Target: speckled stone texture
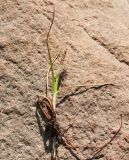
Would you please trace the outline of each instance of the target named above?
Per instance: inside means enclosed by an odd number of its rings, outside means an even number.
[[[113,142],[104,149],[100,154],[99,160],[129,160],[129,1],[125,0],[34,0],[1,0],[0,3],[0,160],[50,160],[50,154],[45,151],[43,135],[40,130],[35,113],[36,109],[36,105],[37,95],[45,95],[46,74],[48,66],[46,60],[47,56],[46,37],[52,17],[53,5],[55,5],[55,19],[50,37],[50,46],[53,57],[61,51],[62,53],[67,47],[67,53],[65,63],[65,67],[67,70],[67,77],[61,89],[58,101],[65,95],[73,91],[78,85],[85,85],[85,88],[80,88],[78,92],[69,97],[57,107],[57,118],[62,129],[66,129],[70,123],[74,123],[65,135],[77,147],[77,151],[74,151],[75,155],[63,146],[59,146],[58,151],[59,160],[85,160],[93,155],[97,149],[108,141],[114,134],[120,126],[120,114],[123,113],[123,125],[122,129]],[[100,85],[101,87],[88,89],[95,85]]]

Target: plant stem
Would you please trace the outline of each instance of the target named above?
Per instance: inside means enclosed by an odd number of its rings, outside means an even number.
[[[57,93],[54,93],[53,96],[53,108],[55,112],[56,105]]]
[[[52,21],[47,35],[47,40],[46,40],[48,52],[49,63],[51,68],[52,78],[52,86],[54,86],[54,73],[52,60],[50,50],[49,43],[48,42],[51,29],[54,21],[55,13],[55,8],[54,8]]]

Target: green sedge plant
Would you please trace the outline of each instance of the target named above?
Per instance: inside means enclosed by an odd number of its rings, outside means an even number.
[[[55,72],[54,68],[55,62],[60,56],[60,54],[57,55],[53,61],[52,58],[49,45],[49,41],[50,31],[51,31],[54,20],[55,14],[55,8],[53,14],[53,15],[51,23],[47,36],[47,41],[46,39],[48,54],[48,63],[49,67],[47,75],[46,93],[48,94],[49,91],[49,99],[51,96],[52,102],[52,106],[54,111],[55,111],[57,99],[57,96],[59,92],[60,85],[62,74],[63,72],[64,74],[64,72],[63,68],[62,68],[66,53],[66,50],[64,53],[62,57],[61,58],[60,62],[58,66],[58,68]],[[49,88],[48,83],[49,79],[48,81],[49,77],[49,73],[51,73],[52,90],[52,97],[50,93],[50,92],[48,88]]]

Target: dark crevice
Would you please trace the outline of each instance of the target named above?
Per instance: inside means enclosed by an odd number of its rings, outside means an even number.
[[[110,49],[108,46],[108,45],[96,37],[91,35],[87,30],[86,28],[83,28],[84,30],[89,36],[91,38],[95,41],[101,46],[105,49],[112,55],[113,55],[115,59],[119,61],[121,63],[123,63],[127,65],[128,66],[129,66],[129,62],[128,62],[125,60],[120,60],[119,57],[116,57],[114,52],[111,47]]]

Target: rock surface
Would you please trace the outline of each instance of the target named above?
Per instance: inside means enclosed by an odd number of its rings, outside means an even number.
[[[66,129],[69,124],[73,123],[73,127],[69,129],[66,136],[70,138],[77,147],[77,150],[73,156],[68,149],[62,146],[58,149],[60,160],[68,159],[69,160],[74,160],[78,159],[85,160],[93,155],[97,149],[111,138],[120,125],[120,114],[123,114],[123,124],[122,129],[114,141],[103,150],[100,154],[100,160],[128,160],[129,154],[129,1],[125,0],[63,0],[32,0],[1,0],[0,13],[0,100],[0,160],[43,160],[50,159],[50,154],[45,151],[44,146],[44,141],[40,132],[35,112],[36,108],[35,103],[37,99],[37,95],[41,95],[45,94],[45,86],[47,67],[46,57],[47,53],[46,42],[46,37],[52,16],[53,4],[55,4],[56,14],[54,23],[50,37],[50,45],[53,56],[67,48],[67,53],[65,63],[65,68],[67,68],[67,78],[64,82],[64,87],[62,87],[59,99],[79,85],[86,85],[79,90],[77,94],[71,96],[57,108],[58,120],[62,128]],[[98,87],[88,88],[95,85],[101,85]]]

